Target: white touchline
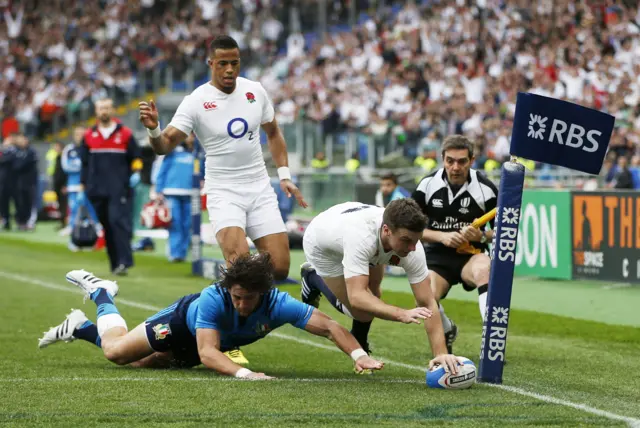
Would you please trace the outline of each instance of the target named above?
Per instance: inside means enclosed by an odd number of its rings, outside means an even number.
[[[33,378],[0,378],[0,383],[47,383],[77,381],[85,383],[100,382],[142,381],[149,382],[198,382],[202,381],[211,382],[217,381],[222,382],[234,382],[243,380],[232,377],[213,375],[209,377],[186,377],[182,378],[146,377],[106,377],[102,378],[84,377]],[[375,379],[374,377],[368,376],[369,377],[335,378],[276,378],[269,381],[272,382],[295,382],[318,383],[372,383],[403,384],[413,383],[416,384],[423,384],[423,382],[418,380],[404,379]],[[250,379],[243,379],[249,381],[258,381]]]
[[[483,383],[483,385],[500,389],[546,402],[564,406],[610,419],[627,423],[630,428],[640,428],[640,419],[625,416],[602,410],[583,404],[575,403],[550,396],[532,392],[516,387],[505,385]],[[0,271],[0,277],[11,279],[35,285],[54,290],[68,292],[76,294],[86,294],[80,290],[71,286],[66,287],[32,277]],[[274,332],[268,336],[292,341],[314,347],[337,352],[341,352],[340,350],[332,346],[327,345],[285,334]],[[117,304],[152,311],[160,311],[162,308],[147,304],[124,299],[117,297]],[[392,365],[418,371],[425,372],[428,368],[380,358],[383,361]]]

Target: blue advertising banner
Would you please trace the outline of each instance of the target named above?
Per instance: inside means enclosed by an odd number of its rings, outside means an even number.
[[[557,165],[592,174],[599,174],[608,146],[615,122],[614,116],[565,101],[527,93],[518,93],[511,144],[511,154],[535,161]]]

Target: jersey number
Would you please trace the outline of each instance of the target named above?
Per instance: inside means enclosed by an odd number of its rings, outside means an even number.
[[[247,134],[248,130],[248,124],[246,120],[242,118],[235,118],[230,120],[227,127],[228,135],[235,139],[239,139],[243,137]],[[240,122],[242,125],[242,129],[236,129],[235,133],[233,127],[236,122]],[[249,131],[250,136],[249,140],[253,139],[253,132]]]
[[[362,205],[360,206],[351,208],[344,211],[340,214],[345,214],[355,212],[368,208],[372,207],[372,205]]]

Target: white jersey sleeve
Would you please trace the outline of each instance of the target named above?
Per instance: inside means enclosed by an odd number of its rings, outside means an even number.
[[[426,260],[424,249],[421,243],[419,243],[414,251],[410,252],[408,256],[400,259],[399,265],[405,270],[410,284],[416,284],[421,282],[427,278],[429,273]]]
[[[258,83],[260,91],[261,91],[264,98],[264,101],[262,107],[262,113],[261,124],[269,123],[273,121],[275,116],[275,111],[271,100],[263,86],[259,83]]]
[[[369,267],[370,261],[376,248],[375,243],[359,234],[352,231],[345,234],[343,240],[343,270],[345,279],[361,275],[369,276]]]
[[[187,95],[180,104],[177,110],[168,126],[172,126],[189,136],[196,126],[197,115],[194,110],[194,101],[192,96]]]

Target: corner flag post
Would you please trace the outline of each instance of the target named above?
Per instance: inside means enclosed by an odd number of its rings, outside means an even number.
[[[528,93],[518,93],[512,133],[510,152],[513,158],[502,167],[501,178],[498,200],[486,312],[484,318],[478,377],[478,381],[501,384],[506,352],[507,330],[509,321],[516,249],[524,182],[524,166],[516,162],[516,156],[542,163],[557,165],[591,174],[600,173],[616,119],[611,115],[568,102]]]

